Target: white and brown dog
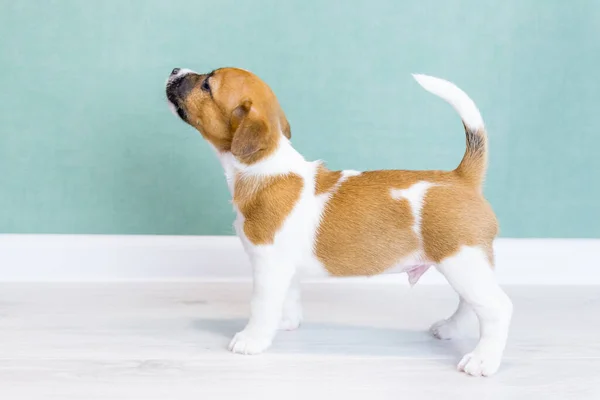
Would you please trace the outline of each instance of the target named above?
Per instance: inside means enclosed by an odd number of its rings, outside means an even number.
[[[512,313],[512,303],[496,282],[493,273],[493,241],[497,233],[497,223],[494,213],[481,193],[487,162],[487,138],[482,118],[474,102],[455,85],[442,79],[421,75],[413,76],[425,89],[449,102],[461,116],[466,133],[466,152],[459,166],[453,171],[418,171],[392,170],[360,172],[351,170],[330,171],[320,162],[308,162],[290,144],[290,125],[272,90],[254,74],[241,69],[223,68],[203,75],[176,67],[167,81],[166,92],[171,108],[186,122],[198,130],[216,151],[224,170],[237,215],[235,227],[253,266],[254,287],[249,323],[231,340],[230,351],[244,354],[258,354],[269,347],[278,329],[293,329],[299,326],[302,316],[297,271],[318,271],[334,276],[359,276],[378,274],[392,268],[400,268],[407,273],[413,285],[430,266],[436,266],[456,291],[460,299],[456,312],[447,319],[434,324],[430,330],[439,339],[448,339],[457,333],[470,309],[474,310],[480,322],[480,339],[475,349],[460,360],[457,368],[471,375],[492,375],[500,366]]]

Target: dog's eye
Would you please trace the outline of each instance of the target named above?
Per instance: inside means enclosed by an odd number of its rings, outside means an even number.
[[[208,80],[209,82],[209,77],[205,78],[201,85],[201,89],[207,92],[210,92],[210,86]]]

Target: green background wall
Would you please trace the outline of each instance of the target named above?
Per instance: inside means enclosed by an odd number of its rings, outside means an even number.
[[[166,105],[163,86],[170,70],[176,66],[205,71],[222,66],[239,66],[256,72],[274,88],[291,122],[295,147],[309,159],[325,159],[332,168],[373,169],[389,168],[450,169],[457,165],[465,148],[460,120],[449,106],[421,89],[411,78],[410,72],[422,72],[450,79],[467,91],[479,105],[490,133],[491,161],[486,192],[499,216],[503,237],[600,237],[600,1],[528,0],[489,1],[465,0],[233,1],[1,0],[0,11],[0,233],[207,234],[232,234],[233,215],[220,165],[202,137],[172,116]]]

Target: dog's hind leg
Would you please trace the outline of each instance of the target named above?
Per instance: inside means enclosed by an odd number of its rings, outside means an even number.
[[[447,340],[459,337],[464,331],[469,319],[472,314],[472,310],[466,301],[461,297],[459,297],[459,303],[456,310],[449,318],[438,321],[431,326],[430,329],[431,334],[438,339]]]
[[[453,255],[441,261],[437,267],[467,305],[473,309],[478,318],[480,327],[480,339],[474,350],[463,357],[458,365],[459,369],[470,375],[477,376],[488,376],[494,374],[499,368],[506,343],[513,308],[511,300],[498,285],[486,253],[479,248],[465,246]]]

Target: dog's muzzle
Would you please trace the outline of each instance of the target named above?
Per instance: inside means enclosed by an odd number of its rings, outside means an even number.
[[[174,68],[167,80],[166,87],[166,93],[170,108],[176,114],[186,122],[186,114],[183,105],[185,99],[194,86],[194,79],[190,79],[196,74],[191,70],[178,68]]]

